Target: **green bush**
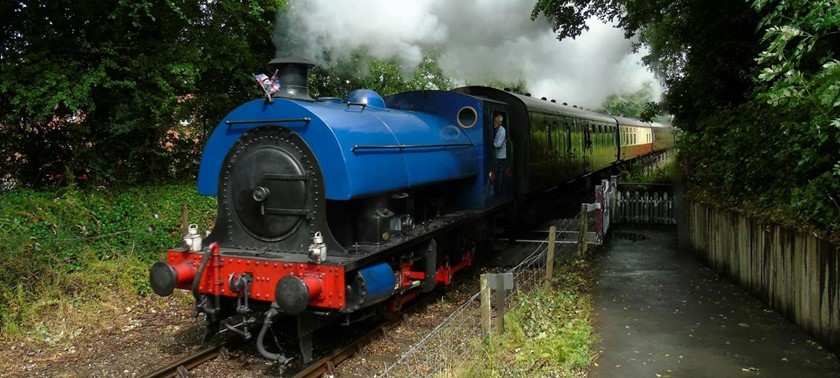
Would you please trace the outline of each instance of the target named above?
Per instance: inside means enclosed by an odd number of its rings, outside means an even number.
[[[181,244],[182,206],[186,204],[189,214],[189,222],[199,224],[202,229],[210,229],[215,218],[215,198],[198,196],[193,183],[172,185],[135,187],[122,190],[94,190],[82,191],[72,187],[53,192],[22,190],[0,194],[0,272],[0,333],[13,333],[38,321],[38,315],[45,307],[62,303],[84,304],[99,301],[104,296],[129,293],[148,294],[148,266],[162,258],[166,249],[177,247]]]
[[[646,168],[640,163],[634,163],[621,172],[619,179],[622,182],[645,183],[675,183],[680,181],[679,172],[676,167],[675,159],[671,158],[658,166]]]
[[[840,130],[827,128],[818,133],[797,119],[802,115],[772,108],[765,104],[755,101],[741,106],[721,110],[702,122],[702,132],[685,132],[679,140],[679,156],[680,168],[693,198],[764,217],[776,222],[840,237],[840,174],[833,171],[839,143],[831,138],[840,138]]]

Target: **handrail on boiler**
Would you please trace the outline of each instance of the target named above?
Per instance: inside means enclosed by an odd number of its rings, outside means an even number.
[[[428,148],[436,148],[441,147],[445,148],[450,147],[460,147],[465,148],[475,146],[471,143],[461,143],[459,144],[430,144],[408,145],[355,145],[351,150],[354,152],[361,149],[396,149],[403,150],[407,149]]]
[[[303,122],[307,124],[312,120],[308,117],[301,118],[292,118],[276,119],[254,120],[228,120],[224,122],[228,126],[229,130],[231,126],[241,124],[247,124],[264,123],[262,124],[271,123],[282,123],[299,122]]]

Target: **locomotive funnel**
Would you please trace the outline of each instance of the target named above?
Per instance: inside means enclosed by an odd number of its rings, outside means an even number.
[[[310,95],[308,89],[308,71],[316,65],[312,61],[300,58],[277,58],[269,61],[269,68],[277,71],[276,75],[280,82],[280,90],[272,95],[274,97],[286,98],[310,101],[314,101]]]

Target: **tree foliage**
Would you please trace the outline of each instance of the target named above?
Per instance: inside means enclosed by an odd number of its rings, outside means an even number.
[[[767,27],[763,40],[767,49],[760,53],[757,60],[761,69],[756,78],[759,83],[767,84],[765,88],[760,88],[759,97],[774,106],[790,109],[809,107],[815,109],[822,120],[839,122],[838,113],[840,106],[840,63],[835,56],[835,51],[840,41],[840,5],[835,0],[770,2],[766,0],[756,0],[753,6],[758,10],[768,9],[770,12],[761,23]]]
[[[684,174],[697,193],[708,193],[709,200],[771,215],[782,221],[806,223],[812,227],[840,234],[840,105],[840,66],[836,54],[836,46],[840,46],[840,5],[834,0],[755,0],[751,2],[716,0],[538,0],[531,17],[544,15],[552,22],[559,39],[578,36],[590,17],[613,21],[651,50],[644,60],[664,82],[666,91],[662,105],[666,111],[675,115],[675,124],[685,131],[680,144]]]
[[[760,32],[755,29],[760,17],[746,2],[724,0],[538,0],[531,18],[543,15],[552,23],[559,39],[576,36],[586,29],[586,20],[595,17],[623,28],[627,36],[636,36],[640,44],[646,45],[650,52],[643,60],[662,80],[667,89],[663,102],[664,110],[672,114],[683,129],[694,129],[699,120],[720,107],[744,103],[751,84],[749,69],[760,49]]]
[[[59,176],[95,175],[96,181],[133,181],[169,178],[195,163],[196,141],[232,106],[253,95],[249,69],[264,66],[275,52],[267,36],[271,33],[275,11],[281,2],[268,0],[170,1],[164,2],[108,0],[54,1],[40,2],[21,0],[3,2],[0,13],[5,21],[0,28],[0,105],[4,110],[0,125],[0,176],[35,185],[49,182]],[[179,125],[179,120],[190,120],[189,126]]]
[[[756,60],[758,64],[755,77],[757,100],[764,102],[780,115],[775,126],[787,144],[777,152],[776,161],[788,163],[783,183],[791,188],[789,206],[804,217],[840,231],[840,62],[837,57],[837,48],[840,44],[840,2],[829,0],[808,1],[804,0],[782,1],[757,0],[752,3],[756,10],[768,13],[760,24],[766,31],[762,40],[765,47]]]
[[[609,96],[601,106],[601,110],[610,114],[641,119],[648,121],[659,115],[659,106],[654,102],[653,93],[653,83],[649,82],[634,93],[616,94]]]
[[[432,53],[428,53],[419,67],[409,70],[405,69],[395,60],[380,60],[372,58],[362,50],[354,52],[349,58],[336,59],[326,62],[323,67],[317,67],[312,72],[309,79],[310,91],[314,95],[320,96],[343,97],[353,90],[361,88],[371,89],[384,96],[400,92],[414,90],[445,90],[452,87],[452,83],[437,64],[436,56]]]

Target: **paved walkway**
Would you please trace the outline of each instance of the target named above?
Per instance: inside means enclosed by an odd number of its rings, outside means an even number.
[[[706,268],[689,253],[677,249],[676,229],[626,228],[613,229],[606,245],[595,252],[597,278],[593,293],[593,313],[596,331],[602,340],[594,346],[600,355],[591,368],[590,375],[594,377],[840,377],[840,361],[804,332],[737,286]]]

